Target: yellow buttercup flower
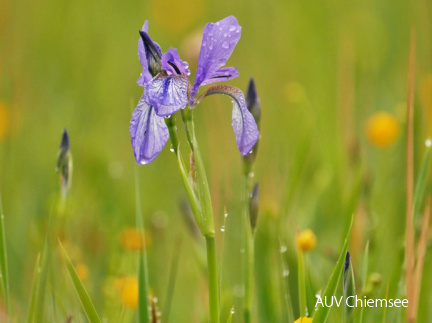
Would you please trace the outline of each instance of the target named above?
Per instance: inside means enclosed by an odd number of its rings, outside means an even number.
[[[394,143],[397,138],[400,131],[400,126],[398,121],[392,114],[385,112],[377,112],[368,119],[366,127],[366,132],[367,138],[369,142],[378,147],[384,148],[388,147]]]
[[[297,319],[294,323],[312,323],[312,318],[307,317],[305,316],[306,317],[301,317]]]
[[[297,245],[300,251],[309,251],[315,248],[317,241],[317,239],[313,231],[309,229],[308,229],[297,234]]]
[[[141,231],[140,231],[135,228],[125,228],[122,232],[120,238],[120,242],[121,246],[125,249],[134,251],[142,249],[146,246],[144,239],[143,241],[143,236]]]
[[[124,276],[126,277],[117,278],[115,281],[115,287],[119,294],[121,302],[127,307],[131,308],[136,309],[138,304],[138,280],[136,276]]]
[[[86,281],[88,277],[89,273],[88,269],[86,265],[82,263],[78,263],[75,268],[76,271],[78,275],[81,280],[82,281]]]

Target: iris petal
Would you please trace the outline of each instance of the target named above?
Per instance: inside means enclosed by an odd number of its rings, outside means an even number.
[[[230,16],[216,23],[208,23],[204,29],[202,42],[199,57],[197,71],[191,93],[193,98],[201,85],[208,80],[213,78],[221,67],[225,65],[241,36],[241,29],[235,17]]]
[[[189,75],[190,73],[187,62],[181,60],[178,53],[176,48],[170,48],[166,53],[162,55],[161,61],[162,67],[168,74],[169,75],[173,74],[176,75],[180,75],[182,74]]]
[[[146,84],[145,92],[149,103],[154,105],[157,116],[166,116],[170,115],[186,106],[188,102],[188,91],[189,81],[187,75],[167,75],[164,73],[160,73]]]
[[[213,73],[211,78],[209,78],[200,84],[202,86],[215,82],[226,81],[234,78],[238,76],[239,72],[238,73],[237,68],[231,67],[227,67],[219,69]]]
[[[145,84],[146,83],[152,79],[152,76],[149,70],[149,66],[146,51],[142,37],[141,36],[138,42],[138,54],[140,62],[143,68],[143,70],[137,82],[140,86],[144,86]],[[148,37],[152,43],[152,44],[156,51],[162,55],[162,52],[159,45],[155,42],[154,42]],[[148,21],[146,20],[142,28],[142,32],[144,32],[148,35]]]
[[[165,122],[164,118],[156,115],[154,107],[146,103],[143,96],[142,96],[132,116],[129,129],[136,162],[139,164],[147,164],[154,160],[161,151],[169,138],[169,132]]]

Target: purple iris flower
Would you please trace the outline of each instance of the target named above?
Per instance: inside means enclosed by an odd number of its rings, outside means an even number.
[[[194,83],[190,85],[189,78],[190,73],[187,63],[181,60],[176,48],[170,48],[166,53],[162,53],[160,46],[151,39],[148,33],[148,22],[146,21],[140,33],[141,37],[138,44],[138,52],[143,71],[137,82],[144,87],[144,92],[133,114],[129,129],[131,136],[136,162],[140,164],[147,164],[154,160],[163,148],[169,137],[168,129],[164,119],[179,110],[185,108],[188,104],[192,107],[196,106],[204,96],[218,93],[231,96],[235,101],[232,115],[234,131],[237,145],[242,155],[248,155],[258,139],[259,132],[253,117],[247,108],[243,93],[236,88],[226,86],[210,87],[204,95],[197,99],[196,95],[200,87],[214,82],[230,80],[240,75],[234,67],[223,67],[226,63],[240,38],[241,29],[235,17],[230,16],[216,23],[208,23],[204,29],[203,36]]]

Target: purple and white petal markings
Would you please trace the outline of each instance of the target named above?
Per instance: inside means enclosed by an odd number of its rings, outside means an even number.
[[[191,92],[191,97],[194,97],[200,86],[221,80],[220,78],[221,74],[217,71],[226,64],[241,36],[241,29],[235,17],[230,16],[216,23],[208,23],[204,29],[202,42],[198,62],[197,70],[193,86]],[[223,73],[227,73],[224,80],[230,79],[235,77],[239,74],[233,69],[228,70],[224,69]]]
[[[129,129],[136,162],[140,164],[147,164],[154,160],[161,151],[169,138],[169,132],[166,124],[164,118],[156,115],[154,107],[145,102],[144,96],[142,96],[132,116]]]
[[[149,103],[153,105],[158,116],[168,116],[185,107],[188,103],[188,91],[189,81],[188,76],[184,74],[178,75],[173,74],[171,75],[161,72],[149,82],[146,84],[145,93]]]

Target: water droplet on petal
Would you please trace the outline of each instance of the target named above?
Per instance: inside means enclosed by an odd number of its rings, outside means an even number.
[[[222,43],[222,47],[226,49],[230,48],[229,47],[229,43],[225,41]]]
[[[235,26],[231,26],[229,29],[229,31],[233,31],[237,28]]]

